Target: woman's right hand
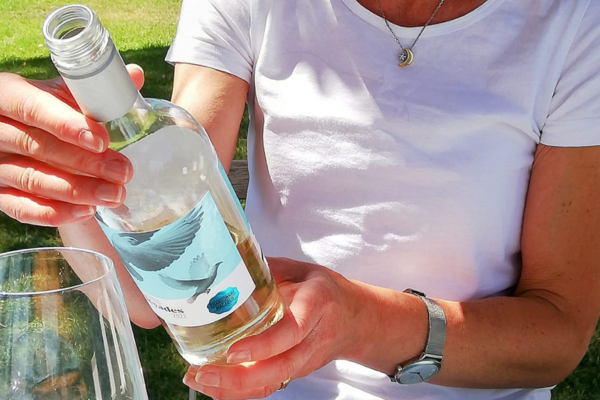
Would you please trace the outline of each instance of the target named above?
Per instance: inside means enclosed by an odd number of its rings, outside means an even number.
[[[133,171],[131,163],[125,156],[108,148],[109,137],[102,125],[83,116],[61,77],[44,81],[29,80],[11,73],[0,73],[0,211],[24,223],[49,226],[58,226],[86,219],[94,214],[96,205],[117,206],[123,202],[125,194],[124,184],[131,179]],[[129,71],[138,89],[144,83],[143,71],[138,66],[128,66]]]

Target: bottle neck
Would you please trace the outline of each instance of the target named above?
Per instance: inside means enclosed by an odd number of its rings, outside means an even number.
[[[107,31],[103,26],[95,13],[87,6],[75,4],[62,7],[52,12],[44,21],[43,33],[54,63],[84,115],[104,124],[109,131],[112,148],[120,149],[139,138],[144,129],[156,119],[151,107],[144,101],[131,79],[123,61]]]
[[[119,151],[142,138],[150,131],[150,127],[157,122],[158,116],[138,91],[137,96],[133,105],[124,115],[111,121],[103,122],[104,127],[107,129],[110,137],[110,148]]]

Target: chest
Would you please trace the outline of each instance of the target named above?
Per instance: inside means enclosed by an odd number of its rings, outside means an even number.
[[[492,10],[478,11],[477,19],[459,29],[449,23],[434,26],[422,37],[415,50],[415,62],[405,69],[397,66],[398,47],[380,19],[353,9],[357,3],[353,0],[339,0],[331,3],[333,7],[319,9],[319,24],[309,17],[279,23],[273,17],[272,35],[267,34],[261,48],[256,71],[256,95],[266,118],[271,121],[289,119],[316,124],[308,128],[321,132],[352,129],[369,130],[381,129],[386,132],[392,132],[396,140],[416,140],[416,146],[426,146],[430,138],[433,147],[452,137],[452,131],[458,135],[493,124],[507,128],[533,143],[537,141],[547,113],[553,85],[547,85],[549,59],[544,43],[537,43],[543,32],[543,25],[537,26],[519,18],[511,18],[512,29],[507,31],[502,23],[489,24],[495,17]],[[314,15],[314,4],[307,6],[302,2],[289,2],[289,9],[282,2],[277,11],[278,15]],[[414,32],[410,31],[400,38],[406,41]]]

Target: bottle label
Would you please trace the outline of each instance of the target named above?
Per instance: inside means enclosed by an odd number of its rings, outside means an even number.
[[[232,313],[246,301],[255,289],[255,285],[220,214],[210,193],[208,193],[188,214],[174,222],[153,231],[134,233],[115,231],[99,221],[102,228],[146,298],[155,313],[166,322],[187,327],[206,325],[222,319]]]

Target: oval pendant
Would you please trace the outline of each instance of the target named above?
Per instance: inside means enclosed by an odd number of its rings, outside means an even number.
[[[413,54],[411,50],[407,48],[408,49],[403,49],[402,53],[398,56],[399,63],[398,65],[402,67],[406,67],[412,63],[414,58]]]

